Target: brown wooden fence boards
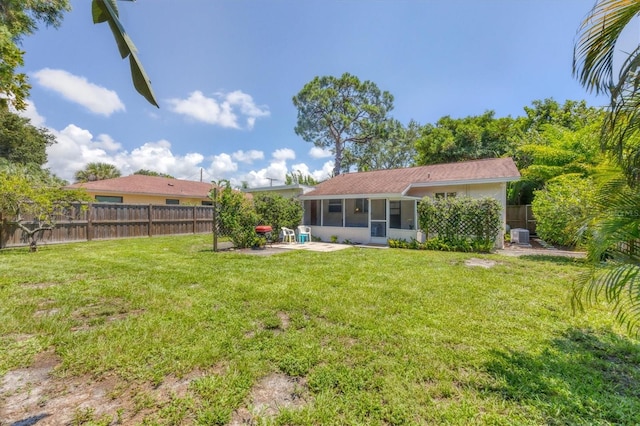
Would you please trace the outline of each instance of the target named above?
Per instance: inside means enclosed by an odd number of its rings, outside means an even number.
[[[530,234],[535,234],[536,226],[536,221],[532,212],[531,205],[515,205],[506,207],[506,223],[511,229],[520,228],[529,230]]]
[[[94,240],[166,235],[208,233],[212,232],[213,206],[146,205],[130,204],[90,203],[83,208],[79,205],[75,206],[69,213],[68,217],[61,217],[57,220],[55,230],[43,232],[42,239],[43,244]],[[19,228],[5,225],[0,228],[0,248],[28,246],[28,242],[24,238]]]

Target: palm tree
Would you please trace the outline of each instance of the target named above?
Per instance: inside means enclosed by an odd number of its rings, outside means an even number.
[[[88,182],[109,179],[120,177],[122,173],[117,168],[117,167],[111,164],[100,162],[93,162],[87,164],[84,169],[77,171],[74,176],[76,182]]]
[[[589,272],[575,282],[573,299],[574,307],[582,308],[584,304],[591,304],[601,299],[612,303],[619,322],[626,325],[630,332],[640,333],[640,243],[640,158],[640,44],[632,50],[621,64],[618,76],[614,78],[614,55],[619,51],[618,42],[623,31],[640,12],[640,0],[599,0],[581,25],[574,52],[574,74],[587,89],[610,95],[610,103],[601,134],[601,148],[620,167],[624,178],[611,180],[601,188],[597,209],[589,225],[591,240],[588,253],[592,266]]]

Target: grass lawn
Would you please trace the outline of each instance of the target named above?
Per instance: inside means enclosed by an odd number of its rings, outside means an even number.
[[[387,250],[355,248],[329,253],[288,250],[271,257],[211,251],[210,235],[135,239],[46,246],[33,254],[21,249],[0,251],[0,426],[27,419],[78,424],[312,424],[316,425],[371,424],[640,424],[640,344],[618,332],[605,306],[573,316],[569,302],[571,283],[584,266],[578,260],[549,257],[520,258],[393,249]],[[491,269],[464,264],[473,257],[496,261]]]

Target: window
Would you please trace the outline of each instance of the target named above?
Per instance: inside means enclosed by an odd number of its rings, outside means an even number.
[[[345,199],[345,227],[368,227],[369,218],[368,211],[368,199]]]
[[[331,213],[341,213],[342,211],[342,200],[340,199],[330,199],[328,202],[328,212]]]
[[[354,213],[359,214],[369,213],[368,212],[368,199],[367,199],[361,198],[363,199],[355,199],[354,202],[355,202]]]
[[[201,205],[204,206],[212,206],[213,204],[213,202],[211,201],[201,201]]]
[[[404,200],[400,201],[389,201],[389,227],[396,229],[406,229],[410,230],[414,229],[414,225],[415,219],[414,215],[415,209],[415,201],[411,200]]]
[[[455,192],[438,192],[440,193],[435,193],[435,195],[434,197],[436,200],[441,199],[451,198],[456,197],[457,193]]]
[[[336,226],[343,227],[342,200],[340,199],[332,199],[323,202],[323,218],[322,222],[323,226]]]
[[[321,224],[320,220],[321,214],[320,200],[304,200],[304,209],[303,224],[306,225],[316,226],[320,226]]]
[[[96,195],[94,199],[98,202],[111,203],[123,203],[123,197],[121,196],[106,196]]]
[[[166,199],[166,200],[165,204],[170,205],[179,205],[180,203],[178,199]]]

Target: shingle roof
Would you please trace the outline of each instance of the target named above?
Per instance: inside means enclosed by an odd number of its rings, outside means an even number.
[[[83,188],[93,192],[98,191],[102,191],[106,193],[120,193],[135,194],[158,195],[179,197],[206,198],[213,186],[211,183],[176,179],[162,177],[142,175],[131,175],[129,176],[69,185],[68,188]]]
[[[445,184],[449,182],[453,184],[463,183],[504,182],[516,180],[521,177],[512,158],[498,158],[414,167],[410,168],[381,170],[374,171],[342,174],[317,185],[316,189],[304,195],[303,198],[312,198],[320,196],[337,195],[384,194],[401,194],[412,185],[428,186],[432,185],[436,186]]]

